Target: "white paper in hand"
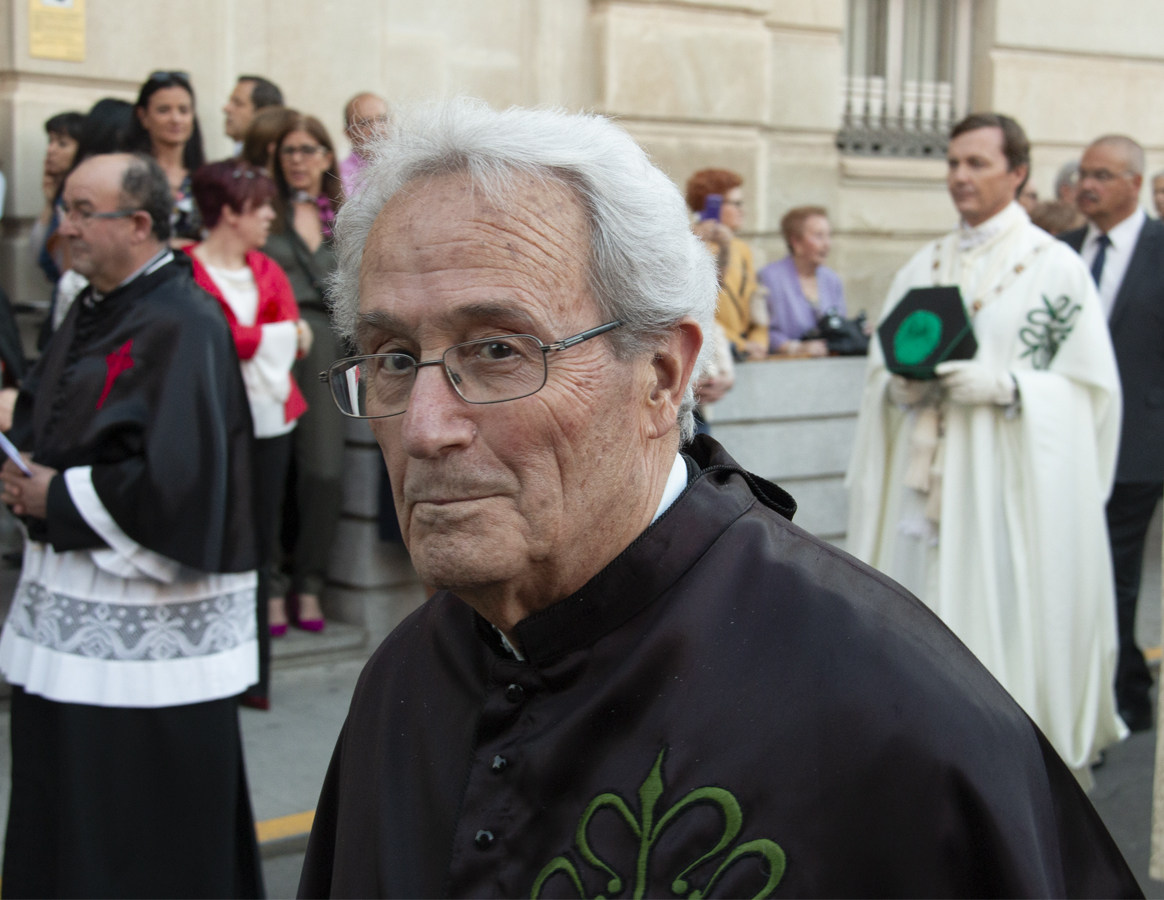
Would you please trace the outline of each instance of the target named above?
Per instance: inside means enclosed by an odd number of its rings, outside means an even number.
[[[12,442],[0,431],[0,447],[3,451],[25,475],[31,477],[33,473],[26,463],[18,450]]]

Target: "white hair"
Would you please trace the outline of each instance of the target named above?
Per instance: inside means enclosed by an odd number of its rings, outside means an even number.
[[[589,227],[588,286],[605,321],[620,320],[624,326],[608,334],[615,353],[623,359],[650,351],[684,316],[692,316],[703,329],[705,343],[678,413],[682,441],[694,435],[694,385],[707,368],[713,352],[712,328],[718,292],[713,257],[690,229],[686,205],[678,189],[625,131],[604,117],[546,109],[493,110],[481,101],[462,98],[422,104],[400,112],[388,133],[368,146],[371,162],[363,174],[362,186],[343,206],[335,224],[339,266],[331,281],[330,301],[336,328],[343,337],[353,337],[359,309],[359,272],[366,238],[381,209],[412,180],[463,172],[488,196],[503,201],[510,196],[519,176],[556,180],[568,186],[579,200]]]

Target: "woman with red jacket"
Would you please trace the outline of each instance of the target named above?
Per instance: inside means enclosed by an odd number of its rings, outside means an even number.
[[[193,264],[195,280],[220,303],[234,338],[255,428],[255,495],[259,568],[258,626],[260,649],[260,682],[243,695],[242,703],[259,709],[268,709],[270,636],[284,633],[287,625],[269,626],[270,577],[279,512],[292,449],[292,431],[307,405],[291,371],[296,359],[306,354],[311,344],[311,329],[301,319],[290,283],[278,263],[257,250],[266,242],[275,213],[270,203],[277,193],[273,181],[262,171],[242,161],[230,160],[201,166],[192,177],[192,192],[208,232],[204,241],[187,249]]]

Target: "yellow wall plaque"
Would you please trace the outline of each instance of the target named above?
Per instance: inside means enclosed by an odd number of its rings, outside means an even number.
[[[85,58],[85,0],[29,0],[29,24],[30,56],[36,58],[82,62]]]

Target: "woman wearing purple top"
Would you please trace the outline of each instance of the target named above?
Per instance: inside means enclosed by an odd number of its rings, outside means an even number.
[[[828,351],[825,341],[820,339],[802,340],[803,335],[815,328],[822,313],[833,311],[844,317],[846,312],[842,283],[837,273],[823,265],[831,246],[831,233],[826,210],[815,205],[792,209],[782,218],[781,227],[789,252],[788,256],[763,268],[758,276],[768,293],[770,348],[771,353],[791,355],[826,356]]]

